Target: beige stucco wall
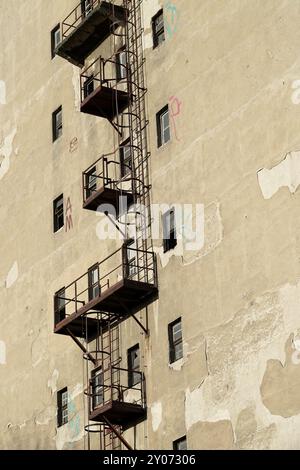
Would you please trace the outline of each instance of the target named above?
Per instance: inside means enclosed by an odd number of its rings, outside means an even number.
[[[174,440],[186,434],[189,449],[300,449],[299,356],[300,315],[299,220],[299,150],[300,8],[296,0],[174,0],[164,5],[169,27],[166,42],[153,51],[151,37],[151,18],[164,3],[157,0],[144,0],[145,45],[152,198],[156,204],[199,204],[204,206],[204,243],[197,250],[187,251],[185,241],[170,256],[163,255],[160,240],[153,242],[158,253],[160,298],[148,311],[150,334],[148,339],[131,319],[121,326],[121,347],[125,366],[127,349],[140,342],[147,386],[148,420],[137,427],[136,448],[170,449]],[[0,449],[26,449],[84,448],[83,384],[84,372],[81,352],[70,338],[53,335],[53,294],[120,245],[119,241],[98,240],[97,229],[101,216],[82,210],[81,172],[103,153],[111,151],[117,142],[114,130],[106,121],[79,113],[79,70],[60,58],[50,59],[50,31],[76,5],[74,1],[0,0],[0,40],[4,47],[0,59],[0,400]],[[52,229],[52,200],[62,193],[71,200],[73,229],[55,234]],[[171,367],[168,363],[167,325],[180,316],[183,322],[184,359]],[[173,110],[171,143],[157,150],[155,115],[167,102]],[[72,416],[70,423],[56,431],[56,391],[67,385],[70,392]],[[63,106],[63,137],[53,144],[51,136],[51,114],[59,105]],[[125,434],[133,444],[133,430]],[[108,41],[102,50],[109,53]],[[69,145],[76,137],[77,145]],[[139,315],[145,321],[145,311]]]

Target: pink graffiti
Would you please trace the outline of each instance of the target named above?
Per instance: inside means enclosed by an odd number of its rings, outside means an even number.
[[[66,232],[70,231],[73,227],[72,211],[72,207],[71,203],[70,198],[69,196],[67,200],[66,213],[66,224],[65,228]]]
[[[175,96],[171,96],[169,99],[170,115],[174,134],[177,141],[181,140],[178,136],[177,129],[177,117],[181,114],[182,102]]]

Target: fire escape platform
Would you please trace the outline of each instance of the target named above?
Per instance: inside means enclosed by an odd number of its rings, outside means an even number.
[[[104,41],[108,38],[113,31],[118,27],[118,24],[125,22],[127,17],[127,11],[123,6],[112,5],[111,2],[102,1],[96,6],[85,16],[81,22],[77,25],[78,20],[73,21],[71,25],[72,18],[67,18],[63,24],[67,31],[71,31],[58,46],[55,53],[77,66],[83,67],[85,59],[88,56]]]
[[[91,93],[85,98],[81,104],[81,112],[92,115],[100,117],[105,118],[111,121],[118,115],[116,114],[122,113],[128,106],[130,101],[130,97],[128,93],[117,89],[101,85],[100,85]]]
[[[125,430],[143,421],[146,417],[146,409],[139,404],[129,403],[117,401],[113,401],[96,409],[91,412],[89,417],[90,421],[102,422],[105,423],[105,419],[106,417],[111,424],[121,426]]]
[[[93,341],[99,334],[99,323],[97,319],[88,317],[80,317],[74,318],[71,322],[67,322],[67,324],[60,328],[61,323],[65,322],[65,320],[69,320],[70,317],[68,317],[62,321],[55,326],[54,333],[65,335],[69,335],[70,331],[75,337],[85,339],[89,342]]]
[[[94,192],[88,199],[83,202],[83,208],[89,210],[93,211],[97,211],[100,205],[109,204],[115,208],[117,216],[120,212],[120,197],[127,197],[127,208],[134,202],[133,194],[129,192],[125,191],[121,191],[117,189],[107,188],[109,187],[105,186],[100,189]]]
[[[79,318],[84,316],[90,311],[98,311],[114,313],[117,318],[124,319],[144,308],[153,302],[158,298],[158,289],[155,285],[129,279],[125,278],[120,281],[111,287],[106,289],[100,296],[88,302],[75,312],[56,324],[54,329],[54,333],[63,334],[68,334],[68,330],[78,337],[85,337],[82,325],[85,325],[86,320],[88,323],[88,329],[91,340],[97,331],[99,323],[98,320],[90,318]],[[102,328],[106,326],[101,324]]]

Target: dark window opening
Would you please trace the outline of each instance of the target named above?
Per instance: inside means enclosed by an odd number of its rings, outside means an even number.
[[[126,251],[126,269],[125,276],[128,278],[134,277],[137,273],[138,268],[137,264],[137,260],[136,241],[132,239],[130,240],[129,240],[125,243],[124,247]]]
[[[169,115],[169,107],[167,104],[162,110],[158,112],[156,116],[157,128],[157,141],[158,147],[160,147],[164,145],[168,142],[170,141],[171,137],[170,122]]]
[[[84,85],[84,99],[88,97],[92,92],[93,94],[94,88],[94,77],[93,75],[89,77],[85,80],[83,87]]]
[[[52,128],[53,138],[53,142],[57,140],[62,134],[62,106],[60,106],[57,110],[53,112],[52,117]]]
[[[65,303],[66,305],[65,292],[65,288],[61,288],[58,292],[55,293],[54,302],[55,320],[55,324],[57,324],[64,319],[65,319],[66,315],[66,310]]]
[[[135,345],[135,346],[128,350],[127,354],[128,366],[128,385],[129,387],[133,387],[139,383],[141,382],[140,365],[140,352],[139,345]]]
[[[67,423],[68,423],[68,391],[67,387],[57,392],[57,426],[60,427]]]
[[[124,79],[126,79],[127,75],[127,57],[126,48],[124,45],[118,52],[116,55],[116,77],[118,82]]]
[[[88,271],[88,285],[89,301],[90,301],[98,297],[99,297],[100,293],[99,274],[99,266],[97,265],[93,265]]]
[[[186,436],[183,436],[183,437],[173,442],[173,450],[178,451],[182,451],[187,450],[187,441]]]
[[[53,205],[53,223],[54,233],[60,230],[64,225],[64,206],[63,195],[61,195],[56,199],[54,200]]]
[[[182,323],[181,318],[179,318],[168,326],[169,344],[169,360],[171,364],[175,362],[183,357],[183,346],[182,327]]]
[[[88,198],[96,191],[97,187],[97,182],[96,167],[93,167],[86,173],[85,177],[85,181],[86,197]]]
[[[82,0],[81,2],[81,6],[82,14],[84,17],[88,16],[89,14],[93,9],[93,1],[95,0]]]
[[[104,404],[104,379],[102,369],[101,367],[92,371],[92,377],[91,381],[92,385],[92,403],[93,409],[94,409]]]
[[[173,249],[177,246],[176,224],[175,213],[175,209],[171,209],[171,210],[164,214],[163,217],[163,241],[164,253],[165,253]]]
[[[55,51],[61,40],[60,24],[58,24],[51,32],[51,55],[52,59],[56,56]]]
[[[157,47],[165,40],[164,21],[163,9],[162,9],[152,18],[152,22],[153,42],[153,48]]]
[[[130,139],[125,140],[120,146],[120,154],[121,174],[121,178],[122,178],[128,175],[132,170],[132,148],[130,144]]]

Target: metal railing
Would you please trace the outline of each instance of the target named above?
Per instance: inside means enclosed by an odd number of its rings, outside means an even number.
[[[81,1],[62,22],[62,38],[64,39],[70,35],[89,15],[103,0],[91,0],[88,2]]]
[[[85,305],[99,297],[109,288],[113,286],[123,279],[128,279],[149,284],[157,287],[157,271],[156,254],[153,252],[140,250],[124,245],[106,258],[93,266],[93,271],[97,273],[97,280],[93,283],[90,282],[91,275],[89,270],[70,284],[64,288],[64,296],[54,295],[54,306],[55,324],[67,317],[75,313]]]
[[[133,165],[136,151],[139,151],[135,147],[129,144],[122,146],[122,145],[114,152],[103,155],[99,158],[82,173],[83,204],[96,192],[103,188],[115,189],[121,192],[121,183],[131,182],[123,190],[130,193],[133,189]],[[120,154],[123,148],[127,148],[130,147],[131,159],[131,166],[125,163],[120,161]]]
[[[96,410],[100,412],[103,407],[114,402],[125,403],[131,403],[145,408],[145,378],[143,373],[139,371],[126,369],[120,367],[107,364],[106,368],[101,373],[104,380],[100,386],[95,382],[95,377],[91,378],[89,381],[88,387],[85,392],[89,399],[89,412],[91,413]],[[128,381],[131,374],[133,374],[138,378],[133,385],[129,385]]]
[[[104,86],[114,89],[118,86],[121,91],[122,85],[127,84],[126,78],[129,73],[129,67],[125,64],[120,63],[118,59],[118,52],[106,60],[101,56],[95,59],[80,75],[81,91],[81,103],[100,86]],[[125,70],[123,79],[118,78],[118,70]]]

